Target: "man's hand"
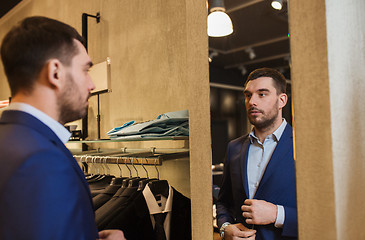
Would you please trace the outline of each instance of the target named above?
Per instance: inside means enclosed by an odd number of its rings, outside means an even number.
[[[249,224],[264,225],[268,224],[275,223],[277,215],[277,206],[269,202],[263,201],[265,200],[246,199],[244,203],[245,204],[241,206],[241,210],[243,211],[242,215],[246,218],[246,223]]]
[[[112,240],[126,240],[122,231],[120,230],[104,230],[99,232],[99,239]]]
[[[241,239],[250,240],[255,240],[255,236],[256,230],[246,228],[245,226],[240,223],[236,224],[231,224],[226,227],[224,233],[224,239],[227,240],[237,240]]]

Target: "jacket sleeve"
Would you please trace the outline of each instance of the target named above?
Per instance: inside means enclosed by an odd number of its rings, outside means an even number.
[[[284,206],[285,212],[285,217],[283,229],[282,234],[283,237],[297,237],[298,235],[297,216],[297,209],[292,207],[288,207]]]
[[[20,166],[10,179],[7,185],[5,194],[0,200],[5,212],[0,218],[0,225],[7,227],[2,230],[0,226],[0,239],[96,239],[97,235],[95,224],[93,211],[88,194],[80,178],[70,164],[70,159],[59,151],[54,150],[48,150],[38,151],[27,158],[25,162]]]
[[[285,213],[285,217],[282,234],[283,237],[296,238],[297,238],[298,234],[297,208],[297,200],[296,187],[295,166],[295,162],[293,156],[294,156],[293,149],[293,145],[291,145],[291,151],[289,152],[290,156],[289,160],[290,166],[289,164],[290,169],[289,174],[290,172],[290,179],[292,179],[291,184],[290,182],[290,187],[287,185],[288,188],[291,189],[290,196],[291,202],[290,206],[285,206],[284,204]],[[293,142],[292,135],[290,135],[290,140],[291,144]],[[290,129],[292,133],[292,129],[290,126],[289,131]]]
[[[234,223],[234,218],[232,215],[233,202],[232,193],[232,188],[230,172],[230,147],[228,144],[226,156],[224,163],[224,167],[222,185],[218,196],[218,200],[216,205],[217,211],[217,219],[218,227],[220,228],[223,223],[227,222]]]

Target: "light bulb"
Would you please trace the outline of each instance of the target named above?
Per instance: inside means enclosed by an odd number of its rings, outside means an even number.
[[[282,8],[282,1],[280,0],[275,0],[273,1],[272,1],[271,5],[274,9],[279,10],[283,9]]]
[[[212,37],[219,37],[226,36],[232,33],[233,31],[233,26],[230,18],[225,12],[219,11],[214,11],[208,15],[208,21],[207,19],[208,25],[208,35]]]

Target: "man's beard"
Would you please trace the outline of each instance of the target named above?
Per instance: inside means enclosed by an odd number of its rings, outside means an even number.
[[[265,115],[265,112],[256,108],[250,108],[247,114],[248,114],[250,123],[256,127],[254,128],[261,129],[268,129],[272,126],[273,126],[278,116],[279,111],[278,108],[278,103],[277,101],[273,108],[269,113]],[[249,112],[251,110],[256,110],[261,112],[262,116],[261,118],[250,117]]]
[[[60,95],[58,100],[59,118],[59,123],[63,124],[77,120],[82,118],[86,116],[88,110],[88,106],[82,107],[85,100],[81,99],[81,95],[79,90],[71,74],[67,73],[67,80],[66,87]]]

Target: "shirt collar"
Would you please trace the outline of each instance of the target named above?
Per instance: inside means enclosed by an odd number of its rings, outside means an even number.
[[[272,136],[273,140],[279,141],[284,131],[287,124],[286,120],[283,117],[283,120],[280,126],[270,135],[267,137]],[[253,128],[249,135],[251,143],[253,143],[253,141],[255,138],[258,142],[258,138],[255,135],[254,129]]]
[[[151,215],[154,214],[160,213],[171,212],[172,210],[172,205],[173,193],[172,188],[169,184],[169,194],[167,199],[166,202],[165,208],[163,209],[159,206],[155,198],[148,185],[149,184],[147,184],[142,192],[146,201],[149,211]],[[162,198],[164,198],[163,195]]]
[[[28,104],[24,103],[16,102],[12,102],[7,108],[6,110],[11,110],[22,111],[27,113],[33,116],[39,120],[51,129],[64,144],[68,141],[71,135],[71,134],[65,127],[55,120],[43,112],[32,106]]]

